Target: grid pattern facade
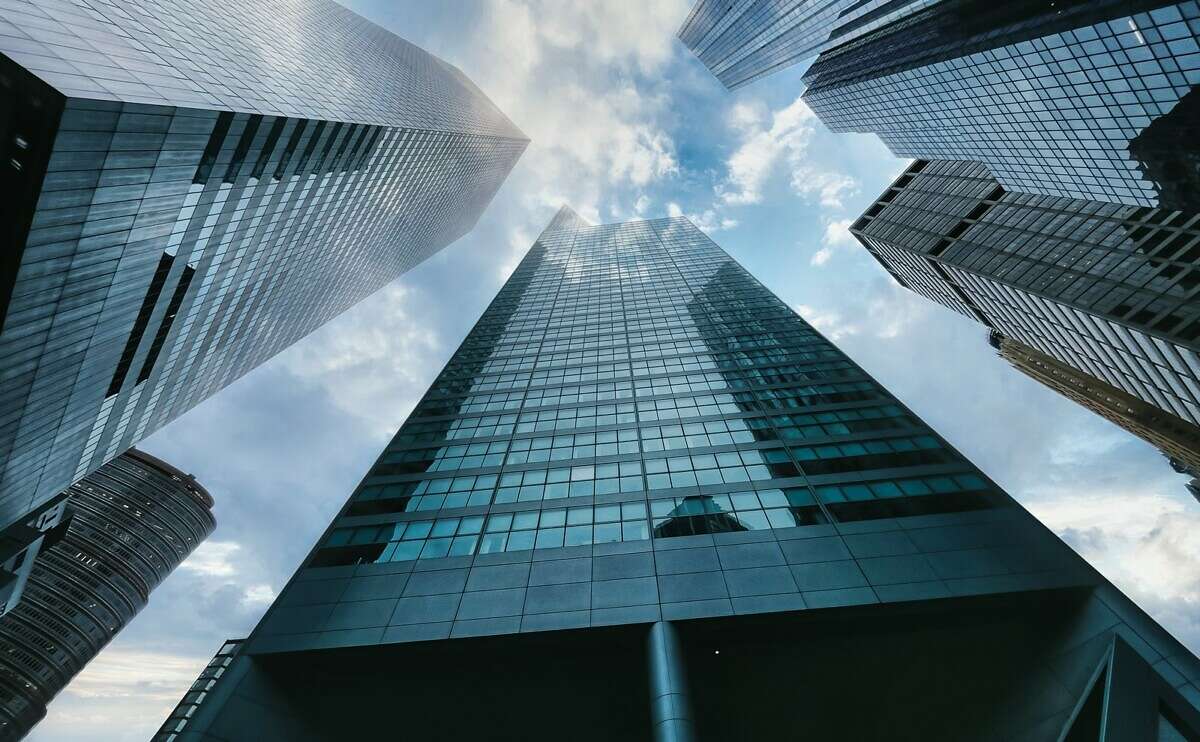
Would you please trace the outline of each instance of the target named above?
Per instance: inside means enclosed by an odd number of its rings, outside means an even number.
[[[800,0],[698,0],[677,34],[681,40],[728,89],[735,89],[779,70],[810,59],[823,50],[857,37],[934,4],[940,0],[822,0],[815,2]]]
[[[1145,663],[1142,691],[1195,698],[1200,669],[1192,657],[933,432],[684,218],[590,226],[564,207],[538,239],[221,677],[177,733],[179,741],[256,737],[300,740],[387,735],[395,729],[394,698],[405,698],[427,712],[404,723],[417,737],[558,739],[572,723],[586,739],[671,739],[672,720],[692,718],[704,738],[835,738],[865,694],[891,699],[893,692],[864,690],[860,673],[844,665],[852,657],[889,687],[944,687],[942,682],[878,672],[895,656],[895,670],[926,662],[961,628],[966,665],[946,672],[949,684],[971,686],[970,710],[940,693],[899,694],[897,722],[870,720],[875,732],[920,738],[1057,740],[1114,634],[1134,642]],[[980,734],[947,732],[944,709],[914,712],[913,700],[938,699]],[[655,638],[669,631],[689,655],[664,667]],[[793,686],[798,665],[822,688],[834,683],[828,704]],[[894,656],[895,642],[919,624],[932,643]],[[1021,638],[1002,646],[995,618],[1010,610]],[[1056,629],[1041,625],[1060,599],[1078,606]],[[743,642],[757,643],[769,655],[726,667]],[[547,707],[539,713],[513,716],[505,710],[526,697]],[[833,626],[847,648],[813,655]],[[660,687],[664,674],[696,693],[694,702]],[[782,696],[754,702],[773,687]]]
[[[805,101],[832,130],[876,132],[896,155],[932,159],[971,160],[984,163],[1005,188],[1029,193],[1148,206],[1200,209],[1194,178],[1175,163],[1194,147],[1195,137],[1157,136],[1150,124],[1163,120],[1164,133],[1194,131],[1198,119],[1193,102],[1180,103],[1200,82],[1200,3],[1139,3],[1164,6],[1132,14],[1104,13],[1102,19],[1044,33],[1062,21],[1033,15],[1007,39],[999,29],[982,29],[979,36],[927,59],[911,43],[921,29],[915,19],[823,54],[806,75]],[[1128,12],[1129,3],[1099,4]],[[935,6],[922,17],[936,19],[941,6]],[[1024,38],[1040,28],[1042,33],[1033,38]]]
[[[1091,584],[1090,570],[953,449],[684,218],[590,226],[565,209],[539,238],[249,640],[250,654],[872,603],[988,592],[1005,585],[1052,586]]]
[[[0,51],[67,97],[203,109],[441,131],[523,139],[522,133],[456,68],[330,0],[263,0],[228,2],[213,0],[6,0],[0,26]]]
[[[1007,192],[978,164],[966,162],[916,161],[850,229],[868,249],[904,286],[983,323],[1003,334],[1190,423],[1200,422],[1200,216],[1175,211]]]
[[[34,197],[30,212],[13,215],[23,224],[0,341],[3,416],[0,420],[0,525],[7,524],[470,230],[528,142],[470,82],[448,65],[326,0],[276,4],[277,15],[257,4],[148,2],[116,5],[22,3],[0,23],[0,51],[11,74],[32,79],[19,107],[56,111],[47,129],[19,116],[6,121],[15,141],[27,144],[19,174]],[[110,85],[115,69],[142,78],[138,84]],[[75,72],[56,71],[51,59],[69,60]]]
[[[0,654],[0,739],[19,740],[45,715],[47,703],[146,605],[150,592],[210,534],[215,526],[211,497],[193,479],[160,460],[133,449],[68,488],[75,514],[63,539],[39,555],[21,603],[0,621],[0,641],[6,650]]]
[[[1003,501],[981,477],[845,357],[766,291],[684,219],[546,231],[376,464],[347,512],[401,512],[404,519],[381,526],[336,527],[314,557],[319,564],[399,561],[650,539],[652,534],[701,534],[724,530],[755,530],[924,512],[994,506]],[[873,479],[862,472],[910,469],[914,475]],[[490,515],[443,515],[476,507],[489,509]]]

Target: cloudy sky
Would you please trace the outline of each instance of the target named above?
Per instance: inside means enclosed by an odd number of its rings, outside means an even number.
[[[53,703],[30,741],[145,742],[224,639],[246,635],[559,205],[566,202],[595,223],[685,214],[1042,519],[1194,651],[1200,650],[1200,509],[1156,450],[1022,376],[993,355],[980,326],[898,288],[852,239],[845,228],[905,166],[871,136],[830,135],[800,100],[799,70],[784,71],[731,95],[674,38],[691,0],[564,2],[560,0],[343,0],[349,7],[462,68],[533,141],[474,232],[145,441],[143,448],[195,474],[216,498],[217,531],[153,594],[149,606]]]

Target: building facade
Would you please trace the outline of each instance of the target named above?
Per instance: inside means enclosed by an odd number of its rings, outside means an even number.
[[[1200,3],[1153,0],[1100,0],[1064,3],[933,0],[929,2],[777,4],[699,2],[679,35],[727,86],[734,87],[815,52],[820,54],[804,74],[804,100],[832,131],[874,132],[898,155],[919,158],[850,230],[902,285],[985,324],[1005,339],[1014,365],[1061,392],[1066,375],[1071,396],[1102,414],[1163,449],[1178,469],[1196,470],[1178,455],[1200,420],[1200,138]],[[1105,407],[1116,400],[1119,414]]]
[[[68,488],[73,515],[62,539],[39,554],[19,605],[0,620],[0,740],[20,740],[45,715],[48,702],[146,605],[149,595],[215,528],[211,497],[191,476],[146,453],[132,449]]]
[[[914,16],[823,53],[805,74],[805,101],[832,131],[874,132],[899,156],[928,159],[971,160],[984,164],[1005,189],[1043,195],[1200,211],[1200,192],[1186,163],[1196,160],[1197,137],[1177,134],[1200,128],[1194,90],[1200,83],[1200,3],[1106,0],[1097,2],[1048,4],[1037,2],[982,3],[975,0],[945,0]]]
[[[1027,0],[994,3],[966,0],[781,2],[700,0],[679,32],[680,39],[727,87],[736,88],[786,66],[816,57],[803,76],[804,100],[832,131],[876,133],[897,156],[927,159],[970,160],[984,163],[1006,190],[1200,212],[1199,146],[1196,135],[1200,122],[1200,3],[1157,0],[1101,0],[1049,3]]]
[[[811,60],[819,53],[903,18],[938,1],[932,0],[780,0],[698,0],[677,34],[686,47],[729,89],[733,90],[782,69]]]
[[[58,497],[53,498],[0,533],[0,617],[4,616],[18,605],[39,553],[58,542],[64,534],[70,519],[70,507],[68,495],[64,493]]]
[[[0,127],[5,198],[0,208],[7,243],[0,274],[0,528],[9,525],[77,480],[471,229],[527,144],[525,137],[459,70],[328,0],[245,2],[142,0],[114,4],[13,0],[0,27]]]
[[[1001,354],[1020,369],[1163,449],[1172,459],[1196,461],[1200,417],[1200,214],[1009,192],[976,162],[915,161],[849,229],[900,285],[986,325],[998,337]]]
[[[1200,427],[1187,422],[1020,342],[994,332],[988,338],[1001,356],[1021,372],[1157,447],[1180,472],[1200,477]]]
[[[211,691],[172,740],[360,738],[397,731],[419,739],[839,739],[1055,740],[1069,727],[1081,734],[1106,716],[1114,742],[1200,729],[1200,663],[925,424],[684,218],[592,226],[564,208],[546,228]]]

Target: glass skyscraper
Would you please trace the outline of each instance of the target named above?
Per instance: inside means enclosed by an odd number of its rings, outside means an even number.
[[[1200,3],[1157,0],[1093,0],[1076,2],[931,0],[789,2],[700,0],[680,31],[680,38],[727,87],[735,88],[785,66],[817,56],[804,75],[804,100],[832,131],[875,132],[898,157],[980,161],[1010,191],[1200,211],[1200,179],[1196,177],[1200,116]]]
[[[1165,436],[1192,449],[1200,444],[1200,213],[1008,192],[976,162],[915,161],[851,227],[851,231],[902,286],[982,323],[1009,344],[1007,358],[1021,368],[1038,352],[1094,380],[1086,386],[1127,411],[1132,406],[1124,394],[1159,410],[1163,415],[1140,414],[1139,434],[1178,459],[1178,450],[1153,438]],[[1035,376],[1047,384],[1054,376]]]
[[[978,0],[942,0],[921,13],[824,52],[805,73],[805,101],[832,131],[876,132],[896,155],[926,159],[971,160],[983,163],[1006,189],[1045,195],[1200,211],[1200,192],[1187,164],[1196,162],[1200,116],[1194,91],[1200,82],[1200,3],[1116,0],[1064,3],[1024,2],[985,3]]]
[[[19,606],[0,619],[0,740],[20,740],[46,714],[46,706],[146,604],[150,594],[215,528],[212,497],[191,476],[142,451],[132,449],[70,487],[66,493],[73,515],[61,539],[38,556]]]
[[[592,226],[564,207],[544,231],[227,668],[156,740],[345,738],[398,734],[420,739],[835,739],[1056,740],[1068,728],[1081,735],[1104,718],[1132,741],[1200,730],[1200,663],[938,435],[684,218]]]
[[[10,525],[72,483],[471,229],[527,144],[526,138],[459,70],[328,0],[133,0],[121,2],[10,0],[0,18],[0,217],[6,246],[0,264],[0,528]]]
[[[787,67],[813,59],[817,53],[856,38],[926,7],[939,0],[702,0],[698,0],[677,34],[680,39],[726,87],[732,90]]]

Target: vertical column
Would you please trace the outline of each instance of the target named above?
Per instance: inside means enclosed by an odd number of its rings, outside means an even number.
[[[654,742],[693,742],[695,738],[682,651],[675,628],[670,622],[660,621],[651,626],[647,642],[653,736]]]

